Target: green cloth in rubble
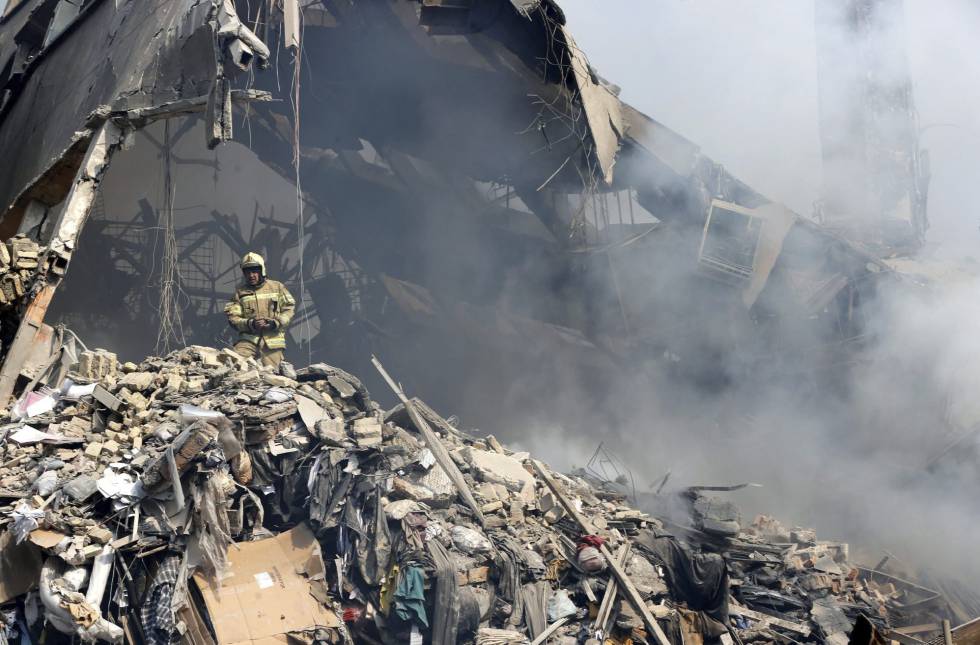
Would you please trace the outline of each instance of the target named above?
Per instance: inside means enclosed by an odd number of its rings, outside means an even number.
[[[424,579],[421,567],[411,566],[401,569],[398,584],[394,594],[394,609],[397,616],[404,621],[415,621],[423,626],[428,627],[428,621],[424,605],[425,601],[424,592]]]

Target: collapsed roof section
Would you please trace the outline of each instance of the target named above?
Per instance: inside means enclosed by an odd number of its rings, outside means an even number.
[[[62,275],[44,271],[45,266],[67,266],[114,155],[123,148],[143,145],[134,133],[161,119],[179,119],[178,135],[193,133],[202,149],[234,138],[247,143],[258,159],[297,187],[296,207],[310,210],[283,229],[294,249],[282,266],[288,281],[316,280],[310,269],[327,250],[343,256],[342,266],[365,274],[399,306],[407,300],[391,290],[430,293],[435,299],[497,308],[507,299],[500,283],[484,289],[445,278],[465,268],[492,278],[546,264],[544,283],[567,283],[570,269],[598,256],[607,265],[596,296],[578,281],[558,291],[564,311],[544,310],[538,302],[517,313],[546,327],[520,324],[579,346],[596,342],[597,310],[612,307],[626,333],[647,333],[650,312],[662,309],[640,276],[684,255],[691,267],[730,284],[746,308],[765,300],[773,276],[807,282],[819,309],[882,271],[871,258],[755,192],[701,153],[696,146],[618,99],[618,90],[596,74],[566,28],[563,12],[554,1],[404,0],[364,3],[334,1],[235,3],[231,0],[113,1],[24,0],[10,3],[0,24],[0,149],[18,163],[0,178],[0,235],[28,234],[44,246],[40,280],[19,307],[20,330],[4,347],[8,362],[0,377],[0,397],[13,391]],[[242,214],[211,217],[232,256],[256,238],[229,240],[228,227],[244,230]],[[474,269],[451,232],[463,226],[486,265]],[[610,251],[627,250],[616,262],[634,286],[620,288]],[[144,182],[148,168],[121,168],[132,172],[119,183]],[[659,243],[659,228],[673,229],[684,244]],[[211,302],[225,297],[229,288],[212,282]],[[789,260],[781,250],[787,240],[797,249]],[[108,246],[97,252],[117,259]]]

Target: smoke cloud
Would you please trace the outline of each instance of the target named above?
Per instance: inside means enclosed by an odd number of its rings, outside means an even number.
[[[600,440],[618,453],[644,485],[657,482],[668,469],[677,485],[759,482],[765,486],[733,495],[748,514],[767,511],[790,523],[815,526],[822,537],[849,539],[871,560],[888,550],[912,565],[967,580],[979,573],[972,538],[980,527],[980,511],[974,494],[978,473],[976,424],[980,419],[975,394],[980,381],[980,341],[974,329],[980,317],[980,288],[974,259],[978,220],[970,204],[980,162],[974,139],[980,137],[980,87],[964,81],[980,73],[975,36],[980,25],[980,8],[969,2],[949,2],[939,11],[929,2],[907,0],[903,24],[923,143],[931,155],[930,230],[919,260],[902,265],[908,272],[937,279],[927,289],[904,280],[885,289],[871,306],[864,351],[855,352],[846,383],[807,383],[803,375],[812,365],[800,364],[792,376],[771,365],[749,375],[722,356],[717,366],[727,385],[717,390],[679,378],[661,364],[644,378],[634,374],[602,387],[608,398],[566,381],[549,385],[580,426],[592,424],[593,431],[571,437],[551,419],[528,419],[520,441],[566,466],[584,465]],[[601,74],[623,87],[622,98],[701,145],[704,152],[766,195],[809,216],[822,187],[813,3],[621,2],[611,5],[568,0],[562,4],[579,42]],[[797,342],[805,342],[810,332],[801,322]]]

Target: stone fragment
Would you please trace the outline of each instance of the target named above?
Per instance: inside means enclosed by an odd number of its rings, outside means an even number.
[[[294,380],[281,375],[267,372],[262,372],[261,377],[262,381],[273,387],[290,388],[298,388],[298,383]]]
[[[497,500],[483,505],[480,510],[486,514],[495,512],[502,509],[504,505],[502,501]]]
[[[380,422],[376,419],[369,417],[365,417],[360,419],[355,420],[352,426],[352,434],[359,447],[370,447],[380,445],[382,441],[382,431]]]
[[[328,445],[339,446],[349,439],[344,429],[344,421],[340,418],[326,418],[316,422],[314,427],[316,436]]]
[[[479,479],[486,482],[501,484],[511,492],[525,493],[528,489],[533,490],[535,480],[519,461],[504,454],[468,448],[463,451],[463,457],[471,466]]]
[[[106,544],[113,539],[113,533],[104,527],[99,525],[97,525],[90,528],[86,533],[92,540],[100,544]]]
[[[337,376],[329,376],[327,380],[329,384],[338,394],[343,399],[347,399],[353,397],[356,393],[356,389],[348,382],[344,379]]]
[[[137,391],[144,391],[149,390],[155,379],[155,374],[148,372],[131,372],[126,374],[116,382],[118,386],[125,387]]]
[[[418,502],[431,502],[434,498],[434,493],[429,489],[423,486],[414,484],[400,477],[395,477],[393,481],[393,486],[391,494],[392,498],[400,498],[407,499]]]

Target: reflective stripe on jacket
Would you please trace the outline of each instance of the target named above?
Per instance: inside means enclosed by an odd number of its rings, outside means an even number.
[[[238,331],[240,340],[248,341],[260,347],[264,346],[270,349],[284,349],[286,345],[285,340],[285,332],[294,314],[295,300],[283,284],[274,280],[266,279],[262,284],[254,288],[246,285],[238,287],[235,294],[224,310],[230,325]],[[262,318],[275,320],[278,324],[278,329],[258,332],[250,328],[249,320]]]

